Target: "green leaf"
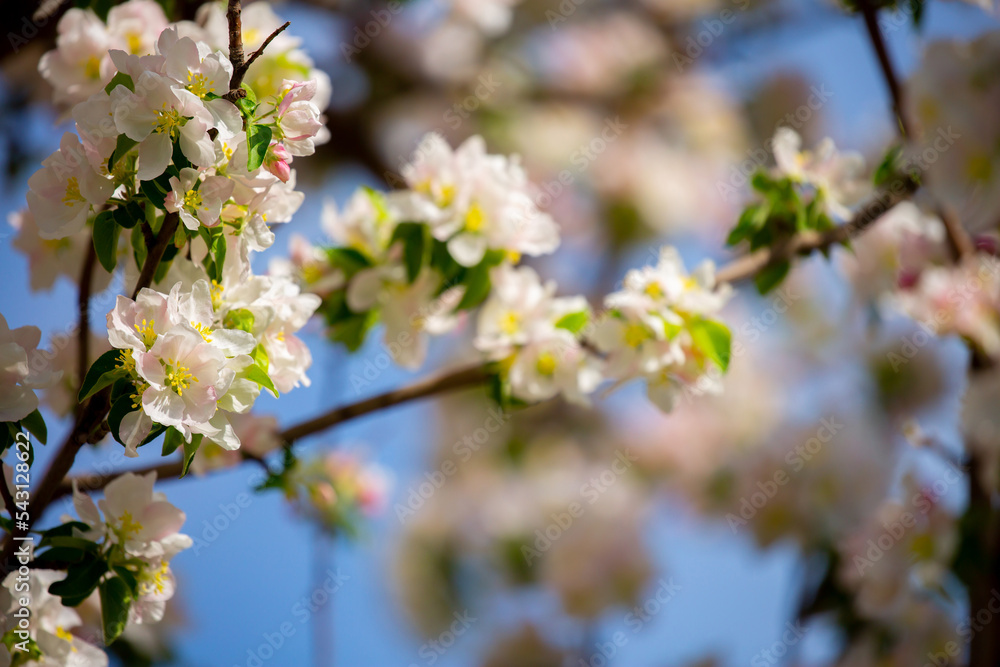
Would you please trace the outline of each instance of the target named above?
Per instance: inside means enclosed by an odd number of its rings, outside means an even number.
[[[117,164],[138,142],[131,139],[126,135],[120,134],[117,139],[115,148],[110,157],[107,165],[109,172],[113,170]]]
[[[44,445],[47,441],[47,427],[41,414],[38,409],[21,419],[20,423],[23,428],[36,437],[39,442]]]
[[[255,364],[248,367],[244,372],[246,379],[253,381],[262,387],[268,389],[276,397],[280,396],[273,383],[273,382],[266,372],[259,366]]]
[[[73,536],[74,530],[85,531],[90,529],[89,525],[80,521],[69,521],[42,532],[42,539],[39,546],[43,546],[48,544],[48,539],[60,536]]]
[[[223,323],[224,328],[241,330],[252,334],[255,321],[255,317],[252,311],[243,308],[230,311],[226,314]]]
[[[336,322],[330,326],[329,334],[332,341],[344,344],[349,351],[353,352],[358,350],[364,342],[367,333],[377,321],[377,314],[374,310],[359,314],[353,314]]]
[[[727,371],[730,362],[731,350],[731,331],[723,324],[714,320],[700,319],[693,322],[689,326],[695,348],[699,350],[719,366],[720,370]]]
[[[429,247],[429,233],[427,228],[423,223],[403,222],[397,226],[390,241],[390,245],[398,242],[403,244],[404,262],[406,267],[408,282],[412,284],[418,276],[426,258]]]
[[[241,88],[246,92],[246,97],[242,99],[250,100],[253,104],[257,104],[258,99],[254,90],[245,82],[241,84]]]
[[[129,75],[122,72],[117,72],[105,88],[105,92],[110,95],[113,90],[120,85],[125,86],[129,91],[134,92],[135,89],[133,80]]]
[[[99,550],[99,545],[89,540],[77,537],[65,536],[47,536],[45,543],[55,548],[70,549],[90,553],[97,554]]]
[[[462,281],[466,288],[460,303],[456,306],[455,311],[467,310],[477,307],[487,298],[491,290],[490,270],[503,261],[505,255],[504,251],[492,250],[487,252],[483,260],[477,265],[469,270]]]
[[[356,249],[343,247],[336,247],[327,249],[327,254],[332,267],[341,269],[348,277],[352,276],[359,271],[372,266],[372,262],[362,253]]]
[[[91,366],[81,386],[78,398],[80,403],[105,387],[110,385],[122,375],[120,364],[120,350],[113,349],[100,356]]]
[[[104,640],[104,645],[110,645],[121,635],[127,624],[129,616],[129,611],[133,598],[133,594],[128,584],[122,579],[118,577],[113,577],[100,584],[100,594]]]
[[[112,569],[125,583],[134,597],[138,595],[139,583],[134,573],[127,568],[121,565],[115,565]]]
[[[110,273],[114,271],[116,265],[118,240],[121,228],[114,220],[113,214],[109,211],[103,211],[94,219],[93,242],[97,257],[104,269]]]
[[[902,145],[894,145],[886,154],[874,172],[873,179],[875,185],[880,187],[886,184],[897,172],[897,166],[898,160],[902,152]],[[922,5],[924,0],[919,3]]]
[[[36,640],[31,638],[23,639],[15,633],[19,632],[15,627],[4,634],[0,640],[0,644],[4,645],[11,657],[10,667],[19,667],[35,664],[44,656]],[[15,646],[24,647],[23,648],[15,648]]]
[[[107,420],[110,431],[116,441],[125,446],[126,444],[121,438],[120,434],[121,422],[126,415],[138,409],[133,406],[133,401],[131,395],[125,394],[114,401],[109,412]]]
[[[191,463],[198,450],[203,437],[201,434],[196,434],[192,436],[191,442],[184,442],[183,448],[184,454],[182,466],[181,478],[185,477],[188,472]]]
[[[248,167],[249,172],[253,172],[260,168],[263,163],[264,159],[272,138],[272,131],[269,126],[256,124],[250,124],[247,129]]]
[[[165,197],[171,190],[169,183],[169,175],[165,173],[153,180],[140,182],[140,190],[153,206],[159,209],[163,209],[165,205]]]
[[[131,240],[131,245],[133,249],[133,253],[137,266],[142,266],[148,253],[145,243],[145,239],[143,235],[140,226],[136,226],[132,231]],[[154,210],[151,205],[147,210]]]
[[[108,570],[107,562],[100,559],[87,559],[82,562],[71,565],[67,571],[67,575],[65,579],[53,583],[49,588],[49,592],[62,598],[64,606],[75,607],[87,599],[98,585],[101,578]]]
[[[161,456],[168,456],[178,449],[184,442],[183,434],[173,427],[167,429],[163,442]]]
[[[791,265],[789,261],[781,261],[768,264],[754,276],[754,282],[760,294],[766,294],[781,284],[781,283],[789,272]]]
[[[585,328],[589,321],[589,314],[586,310],[573,313],[570,313],[562,317],[556,322],[555,327],[567,330],[574,334],[578,334]]]
[[[269,370],[269,356],[263,344],[258,344],[250,354],[251,357],[256,365],[266,372]]]
[[[139,222],[145,218],[145,213],[142,207],[136,201],[129,201],[127,205],[120,205],[113,210],[112,214],[116,223],[125,229],[131,229]]]

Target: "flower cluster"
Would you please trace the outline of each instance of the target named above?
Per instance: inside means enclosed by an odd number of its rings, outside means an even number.
[[[79,533],[82,538],[101,544],[101,554],[111,570],[134,585],[135,595],[129,608],[128,621],[135,624],[155,623],[163,618],[166,602],[173,596],[175,588],[174,578],[169,565],[175,555],[192,546],[192,538],[179,532],[186,518],[183,512],[168,502],[164,494],[153,490],[157,473],[142,475],[127,473],[112,481],[104,490],[104,497],[98,504],[74,486],[74,505],[81,521],[90,528]],[[134,581],[125,575],[131,573]]]
[[[179,532],[186,515],[166,500],[163,494],[154,492],[155,472],[142,476],[128,473],[112,481],[105,489],[104,497],[98,504],[74,486],[74,504],[81,521],[72,521],[42,533],[33,569],[27,579],[13,571],[3,582],[13,599],[3,607],[4,613],[27,606],[32,616],[28,627],[3,624],[3,642],[17,658],[13,664],[101,667],[108,665],[106,653],[72,632],[84,623],[75,609],[93,597],[99,597],[106,644],[114,640],[130,625],[155,624],[163,618],[167,601],[174,595],[175,581],[169,564],[174,555],[192,546],[192,539]],[[55,563],[69,563],[66,573],[45,569]],[[19,647],[16,652],[10,647],[16,643]]]
[[[250,270],[250,253],[268,248],[275,238],[268,225],[290,221],[304,195],[295,191],[294,157],[310,155],[325,137],[320,108],[327,95],[320,80],[303,78],[314,70],[290,37],[275,41],[277,55],[258,58],[238,105],[227,100],[233,68],[226,54],[213,46],[225,41],[217,24],[219,8],[207,4],[200,26],[184,23],[167,25],[157,3],[134,0],[111,10],[106,25],[89,10],[72,10],[61,20],[59,45],[40,65],[47,78],[92,73],[95,79],[62,80],[58,89],[76,103],[71,112],[78,134],[65,133],[58,149],[29,180],[28,211],[20,220],[30,220],[42,239],[73,238],[90,225],[99,261],[110,272],[124,253],[127,283],[134,285],[158,235],[172,233],[150,288],[144,284],[134,301],[122,296],[108,318],[109,339],[116,350],[101,357],[84,382],[82,398],[112,384],[111,430],[133,457],[137,447],[170,427],[195,450],[202,437],[230,451],[240,446],[228,416],[248,412],[263,385],[276,394],[304,383],[312,355],[295,335],[319,306],[319,298],[304,294],[287,278],[254,276]],[[264,40],[253,33],[278,22],[265,4],[250,7],[242,22],[248,49]],[[122,231],[131,230],[131,244],[119,244]],[[289,73],[277,64],[278,55],[288,59]]]
[[[71,665],[85,667],[108,667],[108,657],[102,650],[72,632],[83,625],[83,621],[77,611],[64,605],[60,597],[49,592],[50,586],[57,585],[67,577],[66,573],[56,570],[32,569],[27,577],[21,577],[17,571],[12,571],[3,581],[3,588],[0,592],[0,603],[4,618],[0,626],[4,643],[12,655],[25,656],[29,662],[19,664],[53,666]],[[14,613],[22,606],[18,603],[30,591],[31,622],[26,624],[27,629],[18,630]]]
[[[473,137],[454,151],[433,133],[422,141],[412,162],[402,169],[408,188],[384,194],[366,188],[356,192],[341,212],[328,206],[323,225],[336,246],[324,251],[296,237],[291,261],[273,265],[277,273],[296,276],[302,287],[323,297],[321,309],[334,339],[355,350],[375,323],[385,324],[385,347],[400,365],[417,368],[425,358],[429,336],[451,331],[461,320],[461,313],[480,307],[475,348],[496,365],[504,396],[530,404],[559,395],[580,404],[607,379],[622,383],[638,377],[647,380],[653,402],[669,411],[680,388],[700,383],[699,391],[710,391],[717,383],[709,377],[728,366],[730,333],[716,318],[728,298],[728,286],[717,287],[710,261],[688,276],[676,251],[664,248],[658,265],[629,273],[623,290],[606,298],[607,311],[596,323],[584,297],[555,297],[555,283],[543,283],[533,268],[518,265],[522,256],[550,254],[560,242],[555,222],[535,205],[518,161],[486,153],[480,137]]]
[[[222,79],[228,63],[229,32],[223,3],[210,2],[201,6],[195,21],[169,23],[160,4],[152,0],[129,0],[109,9],[105,22],[90,9],[70,8],[59,21],[56,49],[42,56],[39,69],[55,91],[56,102],[71,106],[83,101],[104,88],[113,78],[118,67],[112,55],[115,51],[138,57],[153,55],[162,32],[171,26],[182,36],[203,44],[212,52],[222,52],[222,59],[212,58],[203,66],[183,75],[196,91],[209,91],[221,84],[220,96],[228,90],[228,79]],[[247,72],[246,82],[261,97],[278,94],[282,81],[317,81],[320,88],[319,103],[324,109],[330,100],[330,84],[327,75],[316,68],[306,53],[300,48],[301,40],[284,33],[275,38]],[[248,6],[242,12],[242,36],[246,54],[254,53],[281,22],[267,3],[259,2]]]
[[[325,529],[332,532],[342,530],[354,533],[358,516],[372,516],[382,511],[387,502],[390,482],[387,473],[376,464],[363,462],[356,455],[339,452],[334,452],[309,462],[298,462],[289,470],[286,491],[297,510],[304,515],[314,519]]]
[[[42,334],[37,327],[27,326],[13,330],[9,329],[6,319],[0,313],[0,422],[17,422],[27,417],[37,409],[39,401],[34,391],[54,386],[59,380],[62,374],[51,370],[48,357],[37,349]]]
[[[847,222],[856,206],[871,192],[871,183],[864,176],[865,162],[859,154],[838,152],[832,140],[826,139],[813,151],[801,151],[801,137],[789,127],[779,127],[770,143],[776,164],[772,170],[758,170],[750,182],[757,198],[745,208],[736,225],[729,233],[727,244],[734,247],[747,241],[750,251],[780,245],[799,232],[828,232],[839,222]],[[788,273],[791,265],[789,261],[780,261],[772,264],[754,277],[760,293],[765,293],[777,287]]]

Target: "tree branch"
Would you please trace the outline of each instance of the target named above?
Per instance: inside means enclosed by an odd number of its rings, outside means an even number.
[[[82,385],[89,367],[89,336],[90,330],[89,305],[92,289],[93,276],[97,258],[96,250],[93,243],[89,243],[81,275],[78,296],[77,364],[78,381]]]
[[[892,208],[912,195],[918,189],[918,184],[912,179],[907,178],[895,181],[875,198],[859,210],[851,221],[825,232],[803,232],[795,235],[783,244],[759,250],[739,258],[721,267],[716,274],[717,283],[729,283],[738,282],[752,277],[765,268],[775,263],[790,260],[797,256],[830,247],[861,235],[878,219]]]
[[[878,10],[872,5],[871,0],[863,0],[860,8],[869,37],[876,54],[885,81],[890,94],[898,130],[904,138],[912,135],[912,126],[905,111],[904,100],[904,92],[890,58],[886,44],[877,20]]]
[[[134,300],[142,289],[151,285],[157,269],[168,245],[172,243],[179,225],[179,217],[177,213],[167,213],[162,226],[156,237],[156,243],[148,249],[149,253],[144,263],[131,298]]]
[[[55,455],[31,501],[31,509],[27,529],[15,529],[12,535],[7,536],[0,560],[0,567],[5,567],[14,551],[15,537],[27,535],[34,522],[40,517],[51,502],[60,486],[72,467],[77,454],[84,444],[95,441],[98,434],[103,434],[102,424],[110,408],[111,387],[107,387],[80,405],[73,428]],[[150,248],[132,296],[134,300],[141,289],[150,285],[168,244],[172,241],[179,223],[178,215],[168,213],[157,237],[155,246]]]
[[[485,383],[490,376],[484,364],[471,366],[435,375],[403,388],[395,390],[335,409],[321,416],[289,428],[281,432],[279,437],[289,445],[299,439],[361,416],[387,408],[441,393],[474,386]]]

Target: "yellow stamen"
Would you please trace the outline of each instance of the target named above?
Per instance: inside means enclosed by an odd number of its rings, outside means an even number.
[[[178,396],[183,396],[183,390],[188,388],[191,382],[198,382],[198,380],[190,371],[189,367],[180,366],[175,360],[169,360],[163,364],[166,372],[165,380],[167,385],[176,392]]]
[[[210,291],[213,308],[217,310],[221,305],[221,297],[225,287],[213,279]]]
[[[149,320],[143,319],[141,324],[135,324],[134,327],[142,339],[147,349],[150,349],[157,339],[157,335],[154,329],[155,320]]]
[[[130,512],[126,510],[121,514],[120,521],[121,525],[120,530],[123,535],[127,537],[131,533],[138,534],[143,528],[142,524],[133,520],[133,518]]]
[[[164,102],[162,109],[156,111],[157,118],[154,132],[160,134],[173,134],[174,130],[184,125],[185,120],[177,109],[168,109]]]
[[[135,32],[129,32],[126,36],[126,40],[129,51],[133,54],[139,54],[143,46],[141,35]]]
[[[100,61],[96,56],[92,56],[84,63],[84,73],[87,78],[95,80],[100,78]]]
[[[58,638],[62,639],[67,642],[72,643],[75,637],[62,626],[57,626],[55,634]],[[72,646],[71,651],[74,652],[78,652],[76,646]]]
[[[70,207],[78,203],[85,203],[86,199],[82,196],[77,178],[75,177],[70,177],[67,182],[66,192],[62,200],[65,206]]]
[[[659,299],[663,297],[664,293],[659,283],[655,282],[652,282],[647,285],[645,289],[645,293],[649,296],[654,299]]]
[[[504,315],[500,327],[503,332],[508,335],[512,335],[518,332],[520,328],[521,320],[521,314],[511,311]]]
[[[126,350],[121,350],[119,354],[118,367],[126,372],[127,374],[132,375],[135,371],[135,361],[130,351]]]
[[[650,337],[648,330],[642,325],[638,323],[632,323],[627,326],[624,335],[624,339],[627,345],[634,348],[638,347],[646,340]]]
[[[213,329],[199,322],[191,321],[192,327],[202,335],[203,339],[207,342],[212,342],[211,337],[213,333]]]
[[[477,204],[473,204],[468,210],[465,217],[465,229],[471,232],[480,232],[484,227],[486,223],[486,217],[481,207]]]
[[[212,86],[212,82],[208,81],[207,77],[203,74],[199,73],[197,74],[189,72],[188,79],[187,89],[194,94],[200,97],[204,97],[210,90]]]
[[[548,352],[547,352],[540,355],[536,363],[536,368],[539,374],[545,376],[549,376],[553,375],[557,367],[557,361],[554,355]]]
[[[183,204],[184,208],[191,210],[200,208],[203,204],[202,195],[197,191],[191,190],[184,194]]]

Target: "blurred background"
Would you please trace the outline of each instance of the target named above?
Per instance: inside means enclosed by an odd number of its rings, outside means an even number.
[[[160,485],[186,515],[195,546],[172,563],[180,584],[168,620],[130,638],[136,652],[121,664],[173,664],[203,667],[447,665],[704,666],[925,664],[924,644],[938,629],[953,632],[968,603],[953,582],[939,582],[945,613],[904,603],[906,651],[883,663],[847,646],[859,636],[843,618],[821,613],[797,620],[852,538],[866,549],[865,523],[882,512],[888,496],[929,498],[928,523],[962,509],[967,487],[946,461],[960,444],[959,402],[966,386],[967,351],[956,339],[920,340],[903,368],[887,369],[887,355],[919,331],[911,319],[872,316],[873,271],[860,247],[857,257],[842,250],[803,262],[776,295],[741,292],[728,309],[736,348],[723,399],[687,396],[671,415],[662,415],[633,388],[616,393],[589,412],[557,403],[499,415],[484,392],[471,391],[366,417],[302,443],[303,452],[343,449],[378,463],[392,481],[382,512],[360,524],[357,537],[331,535],[275,494],[253,494],[260,473],[248,466]],[[562,227],[563,247],[532,265],[566,294],[582,293],[597,301],[632,267],[650,263],[665,241],[681,248],[689,267],[706,257],[726,261],[725,238],[748,198],[747,175],[771,162],[769,139],[779,125],[792,126],[810,147],[826,136],[877,163],[894,138],[889,99],[861,20],[832,2],[798,0],[412,0],[406,3],[320,0],[272,4],[333,86],[326,122],[333,138],[295,166],[306,201],[255,269],[286,255],[296,235],[327,244],[319,225],[324,200],[342,204],[359,184],[387,190],[424,132],[439,131],[453,144],[482,133],[492,153],[517,153],[539,191],[537,200]],[[0,54],[0,207],[5,215],[23,208],[28,178],[69,126],[37,71],[39,57],[54,45],[55,18],[28,35],[33,3],[4,2]],[[287,425],[471,358],[471,321],[435,343],[425,368],[412,374],[391,366],[377,334],[355,355],[331,345],[317,321],[302,333],[313,353],[312,382],[280,406],[262,395],[256,411]],[[75,318],[76,288],[65,278],[31,289],[26,248],[14,226],[0,227],[1,310],[12,328],[34,323],[46,338],[66,334]],[[995,18],[969,3],[928,1],[920,31],[905,14],[885,16],[885,38],[902,74],[914,72],[927,45],[938,39],[969,40],[999,27]],[[128,465],[113,441],[79,457],[78,470]],[[114,296],[95,297],[91,319],[99,335]],[[194,17],[197,1],[166,2],[171,18]],[[907,576],[908,556],[894,554],[884,580]],[[49,405],[50,443],[69,427]],[[912,448],[914,437],[934,442],[934,447]]]

